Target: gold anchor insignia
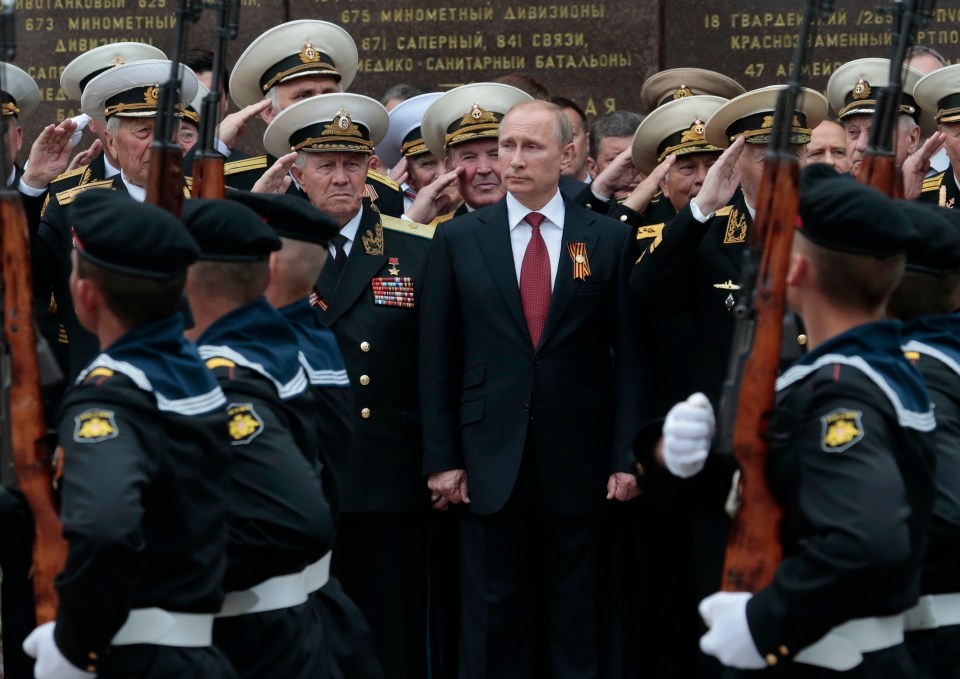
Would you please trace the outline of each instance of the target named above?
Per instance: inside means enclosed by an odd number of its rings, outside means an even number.
[[[872,92],[872,89],[869,83],[862,78],[859,78],[852,92],[852,96],[854,100],[861,100],[869,98]]]
[[[472,108],[471,115],[473,118],[479,120],[483,116],[483,112],[481,108],[480,108],[478,104],[474,103]]]
[[[681,84],[679,88],[674,92],[673,97],[674,100],[677,100],[692,96],[693,96],[692,90],[684,84]]]
[[[947,200],[947,188],[945,185],[941,185],[939,192],[939,196],[938,205],[945,208],[954,208],[955,200],[954,198]]]
[[[318,52],[313,46],[311,42],[307,41],[304,45],[299,54],[301,62],[305,64],[312,63],[316,63],[320,61],[320,57]]]
[[[347,110],[345,109],[339,109],[335,115],[332,122],[324,127],[320,137],[331,136],[331,135],[339,137],[345,135],[353,137],[363,138],[363,135],[359,128],[353,123]]]
[[[688,131],[683,132],[681,139],[681,144],[696,141],[703,141],[704,139],[705,126],[702,120],[697,119],[693,123]]]
[[[159,84],[155,84],[151,87],[147,87],[144,94],[144,100],[146,104],[154,106],[157,105],[159,96]]]
[[[734,283],[729,278],[726,282],[722,283],[714,284],[713,287],[717,289],[729,290],[736,291],[741,289],[741,286]]]
[[[379,219],[373,231],[368,229],[361,239],[364,249],[366,255],[384,255],[384,242],[382,225]]]
[[[469,126],[479,123],[489,123],[498,124],[496,117],[491,113],[482,108],[477,102],[472,105],[471,111],[464,115],[460,122],[460,127]]]

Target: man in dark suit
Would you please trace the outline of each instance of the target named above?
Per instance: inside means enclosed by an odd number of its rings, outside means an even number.
[[[380,214],[362,199],[369,157],[388,129],[388,114],[379,102],[356,94],[328,94],[296,103],[280,112],[265,132],[264,147],[277,156],[294,146],[300,152],[292,174],[313,205],[336,219],[341,231],[331,239],[330,259],[317,283],[314,298],[323,322],[333,330],[345,361],[353,395],[354,431],[340,506],[342,511],[333,552],[332,572],[369,621],[386,678],[417,679],[428,676],[426,631],[429,504],[420,471],[422,448],[417,385],[418,309],[423,290],[423,274],[433,228]]]
[[[562,165],[572,152],[570,124],[560,108],[546,101],[519,103],[502,120],[499,137],[500,174],[508,193],[498,203],[439,227],[431,250],[422,305],[421,398],[425,439],[424,473],[438,503],[467,503],[461,522],[462,618],[460,677],[595,677],[600,670],[603,639],[597,607],[599,526],[609,499],[628,500],[637,495],[632,446],[645,387],[638,369],[625,283],[636,254],[629,228],[564,201],[557,188]],[[549,659],[538,658],[538,647],[549,648]]]

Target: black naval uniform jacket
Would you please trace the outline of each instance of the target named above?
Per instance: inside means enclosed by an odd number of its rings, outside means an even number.
[[[335,525],[339,516],[340,500],[348,467],[349,452],[352,439],[354,418],[353,401],[348,373],[334,333],[320,321],[320,311],[306,298],[277,310],[289,324],[296,335],[303,363],[314,397],[316,414],[313,419],[317,429],[324,493],[330,505]]]
[[[824,343],[802,358],[778,380],[776,408],[771,423],[768,483],[785,512],[780,530],[784,556],[772,584],[756,594],[746,605],[750,631],[761,656],[784,662],[843,622],[855,619],[898,614],[915,605],[920,592],[920,567],[934,500],[934,417],[922,378],[901,353],[901,325],[894,320],[861,325]]]
[[[417,367],[420,326],[418,311],[424,292],[424,272],[434,228],[381,215],[365,204],[357,234],[342,274],[330,259],[317,282],[317,302],[321,321],[335,333],[349,376],[354,403],[353,422],[354,431],[341,507],[343,512],[410,512],[428,507],[428,495],[421,471],[422,449]],[[401,284],[412,301],[402,306],[377,303],[390,300],[378,289],[396,276],[409,280]]]
[[[130,610],[157,607],[168,611],[212,614],[219,611],[223,597],[222,583],[227,561],[226,491],[229,481],[230,447],[227,434],[226,398],[192,344],[183,338],[183,323],[180,314],[133,329],[115,342],[88,365],[63,401],[58,419],[59,443],[63,450],[61,517],[69,549],[65,569],[55,580],[60,599],[55,632],[56,644],[68,660],[78,667],[112,677],[124,646],[107,653],[112,638],[124,623]],[[152,667],[149,653],[134,647],[142,658],[143,670]]]
[[[957,203],[960,193],[952,164],[945,171],[927,178],[923,180],[921,193],[918,200],[948,208],[955,208],[960,207]]]
[[[630,291],[635,303],[658,311],[676,313],[691,312],[696,351],[690,359],[694,381],[689,391],[702,391],[716,403],[719,398],[729,359],[735,319],[731,311],[741,279],[740,270],[748,233],[752,220],[742,194],[738,191],[729,205],[718,210],[707,222],[702,224],[693,217],[689,203],[666,225],[641,253],[630,277]]]
[[[465,468],[469,479],[472,513],[491,514],[501,509],[512,493],[531,432],[535,467],[548,508],[559,515],[586,516],[603,511],[606,484],[610,473],[634,471],[633,450],[640,402],[647,394],[638,366],[632,314],[628,308],[626,281],[636,256],[634,235],[627,227],[566,201],[561,251],[547,319],[538,348],[533,348],[523,312],[508,224],[507,204],[505,199],[438,227],[431,252],[422,312],[421,393],[425,440],[424,474]],[[567,247],[573,243],[584,243],[590,274],[582,280],[574,277],[573,259]]]
[[[299,356],[300,351],[294,331],[263,297],[236,309],[214,322],[197,340],[199,354],[214,373],[229,402],[227,408],[231,453],[231,482],[228,497],[229,542],[228,547],[228,567],[224,585],[227,592],[244,590],[272,577],[298,572],[324,555],[332,547],[333,529],[331,514],[320,483],[314,401]]]

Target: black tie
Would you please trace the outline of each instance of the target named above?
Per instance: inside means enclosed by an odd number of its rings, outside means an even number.
[[[342,271],[346,263],[347,258],[347,254],[344,247],[348,240],[347,237],[341,234],[337,234],[330,239],[335,248],[335,263],[339,271]]]

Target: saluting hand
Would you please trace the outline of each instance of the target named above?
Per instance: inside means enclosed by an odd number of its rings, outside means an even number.
[[[69,157],[72,149],[71,138],[77,126],[76,122],[69,118],[56,125],[50,124],[44,128],[31,147],[28,164],[22,179],[29,186],[35,189],[44,189],[59,175],[65,171],[69,163]]]
[[[250,120],[271,106],[272,102],[269,98],[253,104],[249,105],[238,111],[224,117],[217,130],[217,137],[228,149],[232,148],[238,137],[244,133]]]
[[[65,171],[70,171],[89,164],[102,152],[102,144],[99,139],[95,139],[87,149],[76,154],[70,161]]]
[[[700,191],[692,201],[705,216],[728,204],[740,183],[742,174],[736,167],[745,144],[745,139],[741,136],[726,149],[707,173]]]
[[[663,161],[642,181],[638,185],[624,201],[623,205],[639,213],[644,212],[652,199],[660,189],[660,186],[676,159],[676,155],[670,155]]]
[[[440,214],[444,214],[452,207],[453,198],[447,190],[458,181],[459,176],[463,174],[463,169],[459,167],[452,171],[441,175],[430,184],[419,191],[416,198],[410,208],[405,213],[408,218],[417,223],[428,224]]]
[[[279,158],[261,177],[254,185],[251,190],[252,193],[265,193],[282,194],[287,191],[292,181],[292,178],[289,173],[297,158],[297,152],[292,152]]]
[[[594,194],[605,199],[612,199],[617,193],[627,189],[636,182],[639,172],[633,163],[631,148],[627,148],[605,167],[603,171],[591,182],[591,189]]]
[[[944,146],[946,135],[939,131],[933,134],[921,147],[907,158],[902,167],[902,171],[904,186],[904,199],[909,200],[917,199],[921,192],[924,178],[930,169],[930,159]]]
[[[398,184],[402,184],[407,181],[409,177],[408,166],[408,160],[404,155],[397,164],[388,172],[388,176]]]

